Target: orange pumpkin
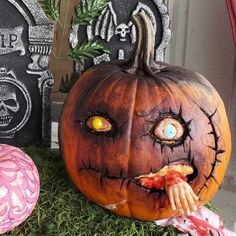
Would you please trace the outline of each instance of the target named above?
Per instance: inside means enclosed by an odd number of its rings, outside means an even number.
[[[202,75],[180,67],[171,66],[163,63],[154,61],[154,35],[151,22],[147,15],[142,13],[135,16],[133,20],[138,30],[138,40],[133,57],[128,61],[106,63],[92,67],[84,73],[69,94],[61,115],[60,124],[60,147],[69,173],[73,181],[83,194],[96,203],[122,216],[132,217],[143,220],[154,220],[166,218],[177,214],[171,208],[166,191],[147,188],[141,185],[137,178],[139,176],[157,172],[166,166],[176,164],[186,164],[194,168],[194,173],[188,176],[188,182],[200,199],[199,206],[211,200],[218,189],[223,179],[230,156],[231,148],[230,132],[224,105],[221,98],[213,87]]]

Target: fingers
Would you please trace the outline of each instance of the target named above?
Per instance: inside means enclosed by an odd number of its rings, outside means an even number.
[[[171,206],[174,212],[175,211],[177,210],[173,196],[173,193],[172,188],[170,188],[168,193],[170,202],[171,204]]]
[[[181,201],[180,198],[181,200],[180,196],[179,187],[176,183],[176,185],[174,185],[173,190],[173,196],[176,206],[177,210],[181,213],[179,214],[184,214],[184,213]]]
[[[188,189],[187,187],[186,193],[186,197],[189,204],[189,205],[193,211],[196,211],[197,209],[196,201],[197,203],[199,199],[198,198],[192,190],[190,186],[189,187]]]
[[[168,187],[167,191],[171,205],[171,206],[174,211],[178,210],[179,213],[183,215],[184,213],[188,215],[192,214],[191,213],[191,211],[193,211],[197,210],[197,206],[196,204],[198,200],[198,198],[193,191],[189,184],[185,182],[181,182],[181,183],[176,184]]]
[[[195,201],[199,201],[199,200],[198,196],[194,193],[192,189],[191,188],[191,192],[190,192],[192,196]]]
[[[180,191],[180,193],[182,205],[184,209],[184,211],[188,214],[186,215],[190,215],[191,211],[190,212],[189,199],[188,200],[189,196],[188,197],[187,193],[184,188],[181,188]]]

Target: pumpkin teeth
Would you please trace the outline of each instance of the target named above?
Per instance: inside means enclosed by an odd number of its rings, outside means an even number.
[[[134,178],[136,179],[149,178],[165,176],[166,175],[168,171],[175,171],[180,173],[185,176],[193,174],[194,171],[192,167],[186,164],[174,164],[176,165],[171,165],[163,167],[161,170],[155,173],[151,173],[143,175],[141,175],[137,177]]]

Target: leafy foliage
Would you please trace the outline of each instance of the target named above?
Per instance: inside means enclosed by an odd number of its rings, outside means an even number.
[[[210,202],[209,202],[205,204],[205,208],[206,207],[210,210],[214,212],[219,212],[220,210],[220,209],[216,207]]]
[[[78,191],[71,182],[66,172],[63,161],[58,151],[45,150],[41,148],[30,147],[24,150],[31,156],[38,168],[41,181],[41,189],[39,202],[31,217],[26,220],[22,225],[4,236],[89,236],[164,236],[176,236],[178,231],[174,227],[170,226],[166,228],[159,226],[152,222],[144,222],[132,219],[124,218],[115,215],[107,211],[95,204],[91,202]]]
[[[110,53],[110,50],[106,49],[102,44],[97,41],[93,41],[91,40],[87,42],[84,42],[83,44],[76,47],[70,50],[69,57],[76,61],[82,62],[82,60],[87,59],[93,58],[104,53]]]
[[[58,21],[60,16],[60,1],[62,0],[39,0],[39,2],[45,13],[50,19],[54,21]]]
[[[102,11],[106,6],[108,4],[108,0],[82,0],[81,3],[78,8],[75,9],[74,18],[73,23],[76,24],[83,26],[89,25],[91,20],[95,19],[96,18],[100,15]]]
[[[98,17],[102,11],[106,6],[108,4],[108,0],[82,0],[79,6],[75,9],[73,21],[74,24],[78,24],[84,26],[89,25],[91,21]],[[81,63],[85,60],[98,56],[104,53],[110,53],[110,50],[106,49],[102,44],[97,41],[91,41],[85,42],[80,45],[76,47],[71,49],[68,56],[72,59]],[[42,7],[48,17],[54,21],[56,21],[64,27],[60,21],[60,4],[61,0],[38,0]],[[67,74],[66,79],[62,78],[59,89],[60,92],[67,93],[78,79],[78,76],[72,75],[70,79]]]
[[[67,73],[66,78],[62,78],[61,83],[60,81],[59,91],[63,93],[68,93],[75,83],[79,78],[79,75],[78,75],[74,73],[72,73],[70,77],[70,79]]]

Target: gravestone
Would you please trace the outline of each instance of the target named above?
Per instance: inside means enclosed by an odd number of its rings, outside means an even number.
[[[51,97],[53,82],[52,76],[48,69],[49,55],[51,51],[53,36],[53,26],[48,20],[45,14],[36,0],[0,0],[0,143],[6,143],[18,146],[39,145],[49,146],[51,134]]]
[[[110,0],[108,4],[99,17],[91,22],[91,25],[87,26],[73,25],[70,37],[70,42],[73,49],[82,42],[94,39],[103,43],[107,48],[111,49],[111,54],[104,54],[85,63],[76,63],[75,68],[76,72],[79,74],[94,64],[98,64],[104,61],[107,61],[121,59],[128,59],[135,44],[137,37],[136,32],[136,28],[131,21],[131,16],[136,14],[141,11],[145,11],[149,16],[153,24],[156,35],[156,60],[164,61],[165,50],[171,39],[170,22],[167,6],[165,4],[163,0],[120,0]],[[85,1],[81,0],[80,4],[85,4]]]

